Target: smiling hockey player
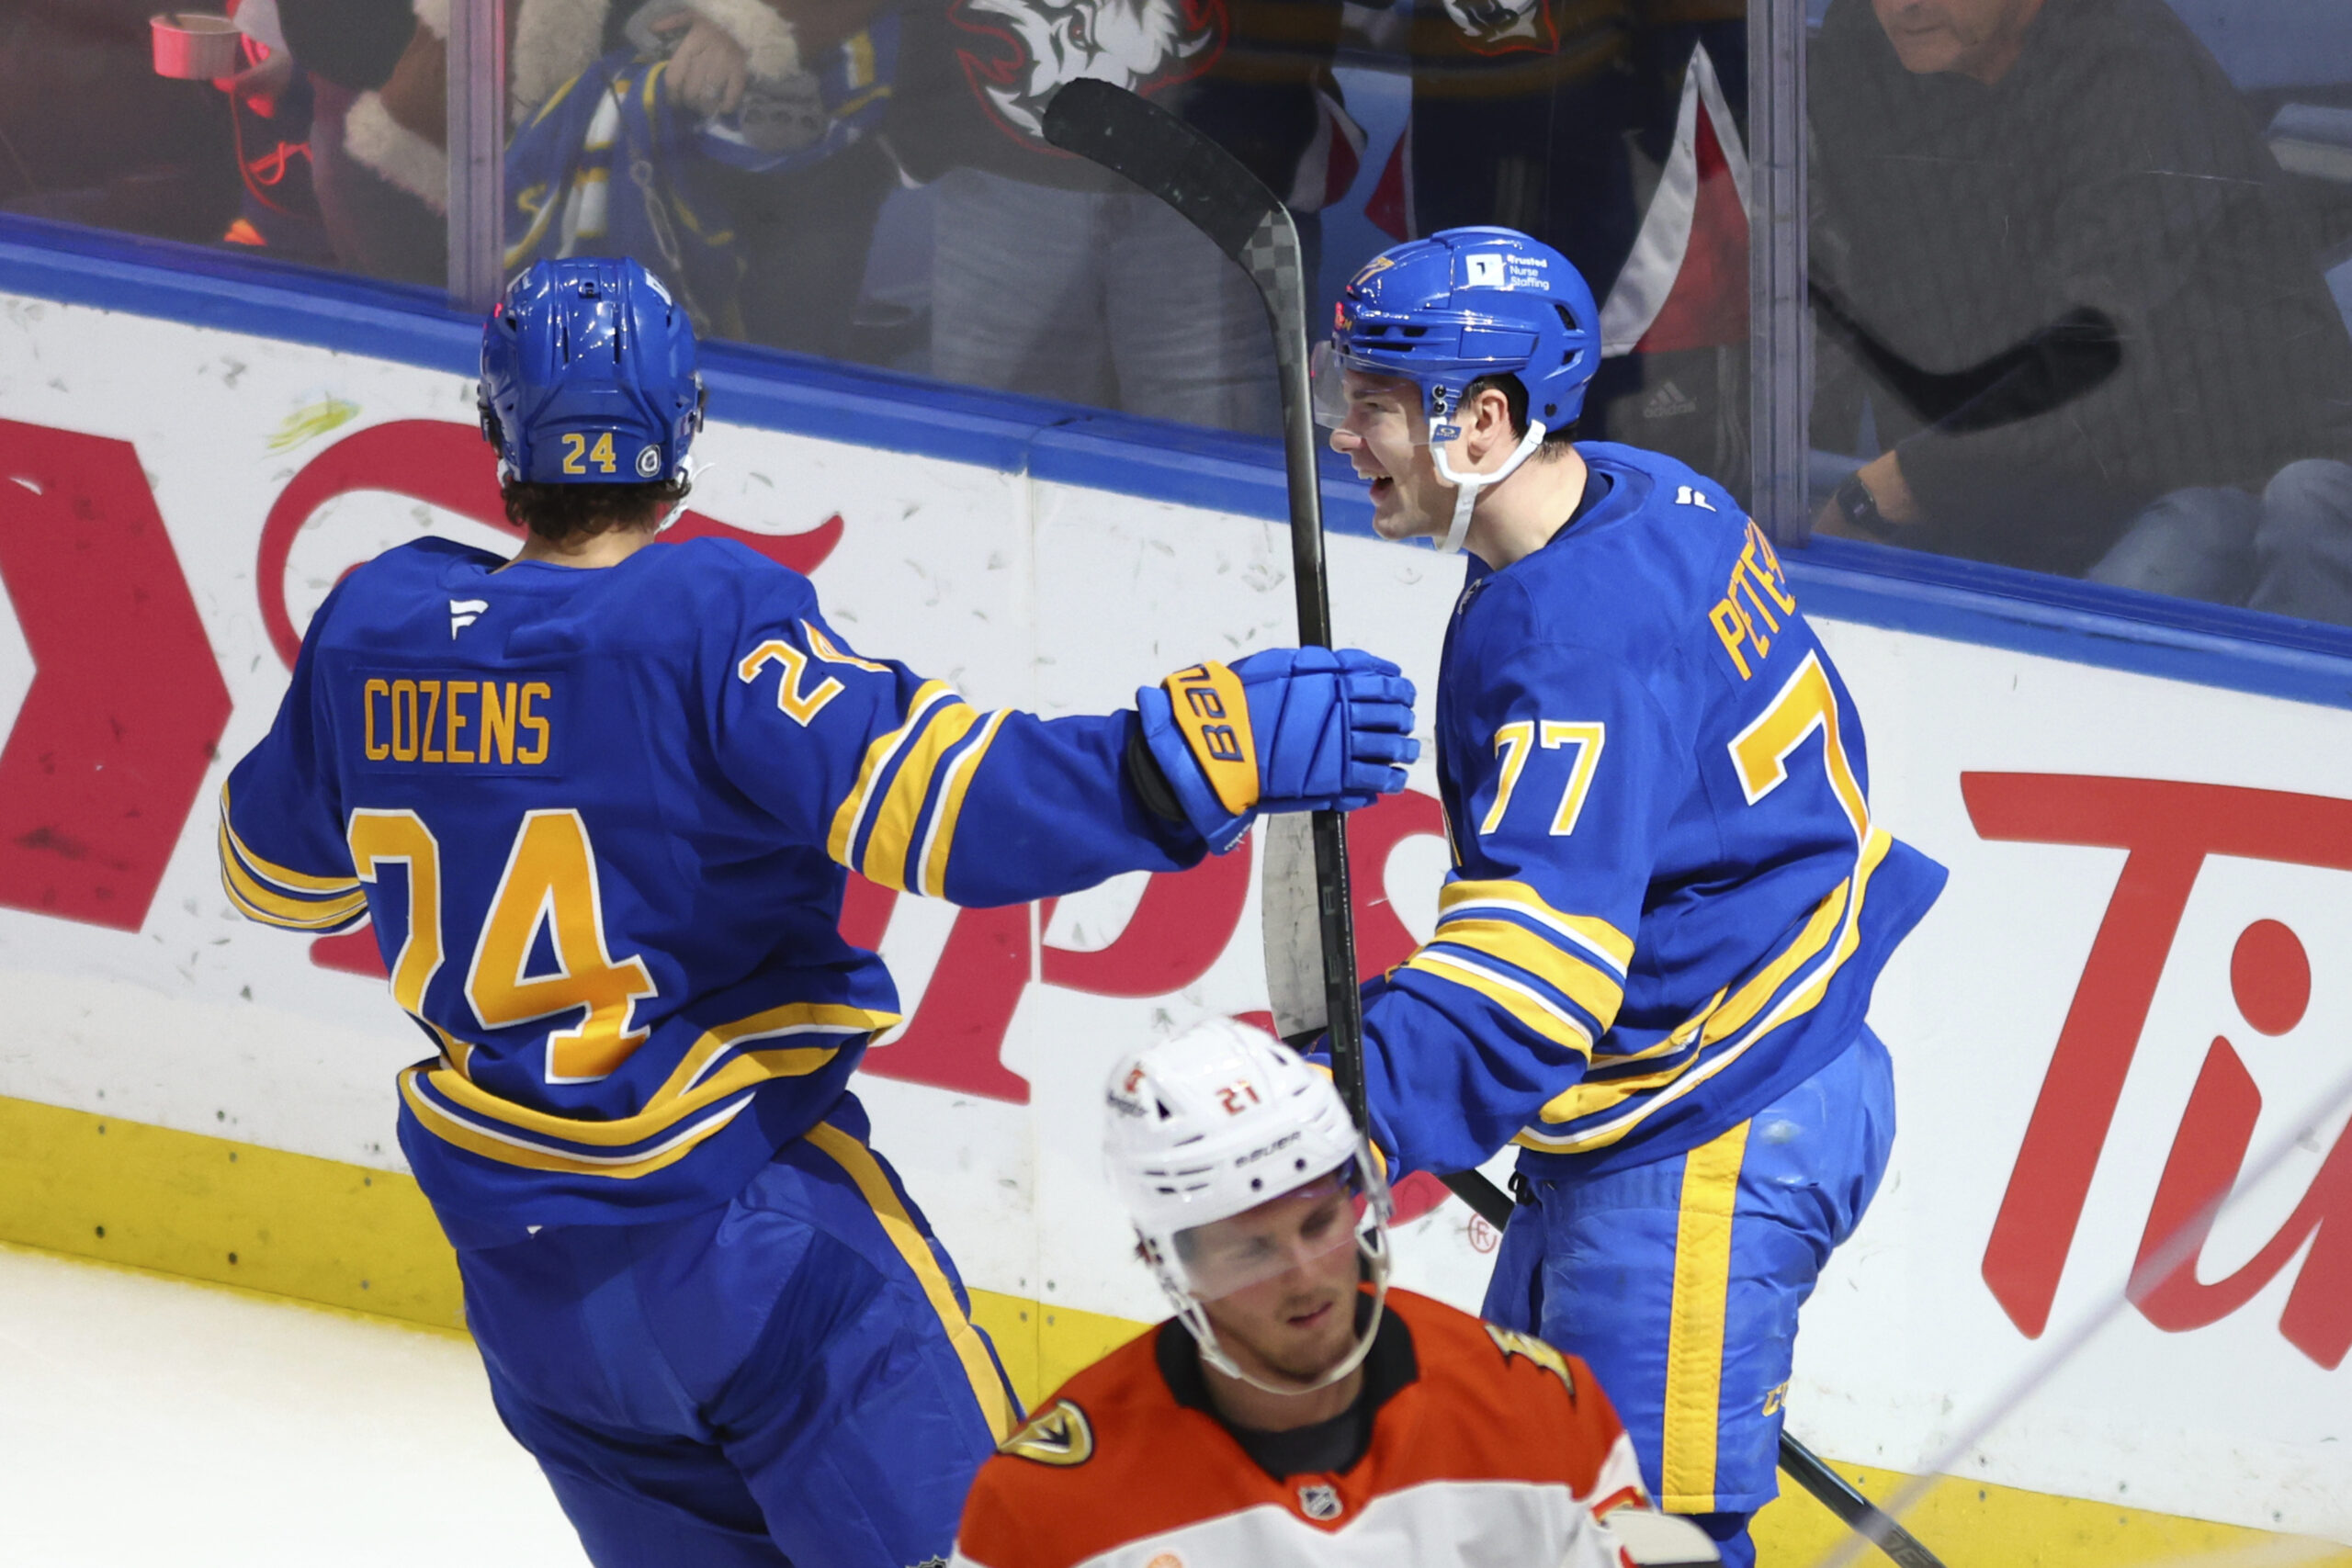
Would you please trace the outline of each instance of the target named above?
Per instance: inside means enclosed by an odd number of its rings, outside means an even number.
[[[1114,1070],[1107,1095],[1106,1159],[1140,1247],[1177,1314],[1075,1377],[979,1472],[957,1539],[958,1568],[1145,1568],[1146,1564],[1252,1564],[1259,1568],[1390,1568],[1391,1564],[1621,1568],[1617,1525],[1644,1501],[1634,1457],[1606,1396],[1575,1358],[1420,1296],[1388,1289],[1387,1188],[1331,1081],[1261,1030],[1219,1019],[1129,1056]],[[1642,1555],[1634,1562],[1713,1562],[1703,1539],[1695,1551]]]
[[[808,580],[730,542],[650,547],[683,499],[702,393],[685,315],[634,262],[542,262],[514,282],[484,333],[481,412],[500,459],[508,514],[530,532],[514,559],[428,537],[360,566],[315,614],[277,723],[228,780],[219,843],[230,897],[253,919],[318,933],[372,919],[394,994],[438,1053],[400,1075],[401,1147],[458,1252],[468,1314],[502,1418],[539,1462],[594,1560],[606,1568],[905,1568],[944,1553],[971,1474],[1017,1420],[1016,1405],[949,1260],[879,1154],[848,1081],[870,1039],[899,1016],[888,971],[835,930],[848,868],[890,887],[986,906],[1067,892],[1126,871],[1178,869],[1233,842],[1256,811],[1360,806],[1403,784],[1412,691],[1389,664],[1355,652],[1276,650],[1182,671],[1114,715],[1053,719],[973,708],[943,683],[856,652],[825,623]]]
[[[1517,1142],[1521,1201],[1503,1238],[1484,1314],[1583,1356],[1624,1418],[1660,1506],[1696,1517],[1735,1563],[1752,1562],[1747,1518],[1777,1493],[1774,1459],[1799,1308],[1875,1191],[1894,1132],[1891,1062],[1864,1021],[1875,976],[1939,890],[1943,871],[1874,823],[1860,717],[1762,533],[1719,485],[1668,458],[1621,446],[1569,441],[1600,346],[1592,295],[1560,254],[1508,229],[1459,229],[1391,249],[1346,288],[1317,388],[1338,449],[1372,482],[1375,528],[1391,540],[1428,536],[1474,557],[1446,637],[1435,720],[1438,773],[1454,859],[1431,940],[1365,992],[1365,1062],[1375,1136],[1402,1169],[1465,1170]]]

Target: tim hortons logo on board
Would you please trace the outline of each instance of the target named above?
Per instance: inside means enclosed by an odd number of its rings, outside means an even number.
[[[2128,778],[2021,773],[1963,773],[1963,796],[1976,830],[1987,840],[2116,848],[2128,852],[2059,1036],[1982,1262],[1982,1275],[2007,1314],[2029,1337],[2042,1333],[2125,1083],[2199,871],[2209,854],[2352,871],[2352,801],[2256,789]],[[2334,1370],[2352,1347],[2352,1129],[2338,1138],[2288,1220],[2256,1255],[2222,1281],[2201,1282],[2197,1265],[2216,1204],[2238,1180],[2263,1099],[2231,1039],[2217,1035],[2209,1048],[2164,1166],[2138,1249],[2137,1274],[2164,1270],[2135,1303],[2151,1324],[2174,1333],[2213,1324],[2244,1305],[2312,1243],[2279,1318],[2280,1334],[2316,1364]],[[2301,1021],[2310,999],[2311,968],[2300,939],[2283,922],[2262,919],[2240,933],[2231,957],[2231,992],[2249,1029],[2281,1035]]]

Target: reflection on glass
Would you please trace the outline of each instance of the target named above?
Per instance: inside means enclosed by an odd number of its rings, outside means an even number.
[[[1272,434],[1279,422],[1271,344],[1261,305],[1245,276],[1173,212],[1100,168],[1049,147],[1039,131],[1044,106],[1065,81],[1082,75],[1136,89],[1207,132],[1292,205],[1312,263],[1318,237],[1313,216],[1333,195],[1335,158],[1347,163],[1355,134],[1329,73],[1341,23],[1339,0],[946,0],[909,6],[902,78],[888,136],[910,179],[926,183],[931,209],[929,370],[944,379],[1032,393],[1227,429]]]
[[[515,269],[539,257],[618,254],[637,258],[678,293],[704,334],[835,356],[856,353],[855,303],[876,215],[896,177],[876,133],[888,107],[899,50],[899,17],[869,6],[788,6],[754,0],[658,0],[639,6],[515,0],[509,51],[513,131],[506,156],[506,267]]]
[[[1500,223],[1544,239],[1577,265],[1601,303],[1605,362],[1590,393],[1579,434],[1629,443],[1679,457],[1745,497],[1748,474],[1748,306],[1746,0],[1434,0],[1413,8],[1409,35],[1413,80],[1410,226],[1423,234],[1463,224]]]
[[[248,134],[254,163],[264,163],[283,138],[269,115],[244,108],[232,125],[231,97],[204,79],[169,79],[156,74],[148,5],[98,0],[80,5],[16,5],[0,11],[0,205],[13,212],[189,241],[220,241],[242,217],[237,139]],[[238,39],[232,39],[224,81],[249,59]],[[275,103],[268,107],[306,115],[307,107]]]
[[[2274,8],[2222,29],[2190,0],[1831,0],[1809,60],[1813,286],[1820,343],[1813,429],[1821,531],[2319,620],[2352,623],[2352,342],[2324,275],[2352,239],[2352,13],[2333,7]],[[2271,47],[2224,68],[2188,21],[2221,39],[2267,31]]]

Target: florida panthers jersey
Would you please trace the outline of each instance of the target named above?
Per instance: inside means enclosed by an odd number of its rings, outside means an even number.
[[[441,1213],[503,1225],[652,1219],[722,1201],[834,1103],[870,1037],[899,1016],[885,966],[836,931],[846,867],[891,887],[984,906],[1086,887],[1124,871],[1178,869],[1204,852],[1198,838],[1148,813],[1121,777],[1132,715],[1052,719],[972,707],[943,683],[857,653],[824,622],[808,581],[732,542],[656,545],[603,570],[519,561],[429,538],[387,553],[347,578],[315,615],[274,728],[232,772],[223,794],[220,854],[230,897],[254,919],[329,933],[371,918],[397,1002],[423,1026],[437,1055],[401,1075],[401,1145]]]
[[[1498,571],[1474,566],[1447,632],[1435,718],[1440,784],[1453,858],[1432,940],[1366,992],[1366,1065],[1378,1136],[1409,1168],[1466,1169],[1514,1139],[1538,1161],[1573,1157],[1580,1169],[1665,1158],[1708,1141],[1818,1070],[1858,1037],[1878,971],[1940,890],[1943,868],[1890,836],[1871,817],[1862,729],[1853,704],[1764,536],[1720,488],[1672,459],[1618,445],[1582,444],[1595,498],[1543,548]]]
[[[1361,1457],[1340,1472],[1272,1475],[1253,1460],[1207,1405],[1191,1336],[1172,1320],[1075,1376],[982,1467],[965,1506],[954,1568],[1163,1568],[1172,1564],[1294,1564],[1329,1568],[1386,1568],[1393,1564],[1447,1564],[1461,1568],[1621,1568],[1620,1548],[1596,1518],[1645,1498],[1633,1450],[1610,1404],[1581,1362],[1543,1343],[1407,1292],[1390,1291],[1387,1314],[1365,1364],[1366,1398],[1374,1402],[1370,1438]]]

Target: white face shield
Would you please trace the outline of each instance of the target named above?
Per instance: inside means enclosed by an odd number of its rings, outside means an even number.
[[[1514,473],[1540,446],[1546,432],[1543,422],[1531,418],[1524,436],[1498,469],[1486,473],[1458,471],[1451,458],[1459,449],[1462,430],[1451,413],[1443,417],[1419,417],[1420,405],[1429,394],[1415,381],[1351,363],[1329,339],[1316,346],[1310,357],[1311,399],[1317,423],[1329,430],[1347,430],[1374,450],[1428,446],[1437,476],[1456,492],[1448,529],[1434,546],[1440,553],[1451,553],[1462,547],[1479,491]]]
[[[1186,1292],[1196,1300],[1215,1302],[1295,1272],[1313,1272],[1334,1254],[1351,1248],[1357,1243],[1360,1219],[1370,1207],[1351,1172],[1333,1171],[1252,1211],[1176,1232],[1170,1248]]]

